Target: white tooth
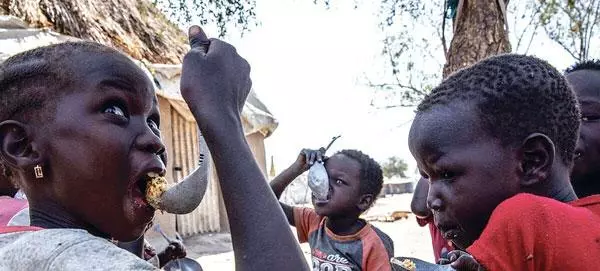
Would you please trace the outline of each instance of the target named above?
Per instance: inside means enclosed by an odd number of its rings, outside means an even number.
[[[152,178],[160,176],[156,173],[154,172],[149,172],[148,171],[147,176]]]

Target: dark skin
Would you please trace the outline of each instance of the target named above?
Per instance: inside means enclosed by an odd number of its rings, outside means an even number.
[[[594,70],[579,70],[568,74],[567,73],[566,77],[576,94],[581,107],[582,117],[579,136],[576,151],[575,163],[571,174],[572,182],[575,191],[579,197],[584,197],[596,194],[600,194],[600,157],[600,71]]]
[[[427,205],[432,211],[436,225],[441,231],[446,239],[451,241],[459,247],[465,249],[478,239],[493,211],[499,203],[519,193],[525,192],[552,198],[564,202],[569,202],[577,198],[569,182],[569,168],[556,153],[553,142],[545,135],[537,133],[531,134],[520,143],[513,146],[503,146],[498,139],[489,135],[481,124],[476,111],[471,105],[460,103],[446,106],[439,105],[417,115],[412,125],[409,137],[409,146],[422,175],[429,183]],[[458,270],[479,270],[464,266],[474,266],[470,260],[465,259],[451,263]]]
[[[218,175],[229,220],[236,265],[236,270],[308,270],[308,266],[278,203],[266,181],[262,172],[254,161],[254,157],[244,137],[240,114],[251,87],[251,81],[249,76],[250,66],[236,51],[234,47],[217,39],[208,39],[199,27],[191,27],[190,32],[190,43],[192,50],[184,57],[181,84],[181,92],[196,119],[209,147]]]
[[[359,231],[366,225],[365,221],[359,219],[360,214],[368,209],[373,201],[373,195],[360,193],[360,163],[342,154],[337,154],[329,158],[324,158],[324,148],[318,151],[305,149],[299,155],[296,161],[289,167],[271,181],[270,186],[278,199],[284,190],[294,179],[307,170],[316,162],[321,161],[325,161],[325,167],[329,176],[330,190],[327,202],[320,202],[313,195],[312,199],[315,211],[318,215],[327,217],[326,226],[334,233],[340,235],[350,235]],[[293,211],[293,207],[281,202],[281,206],[284,211],[290,225],[295,226]]]
[[[415,188],[411,202],[411,210],[417,217],[425,219],[432,215],[431,210],[427,206],[427,196],[429,188],[429,185],[426,179],[420,178]]]
[[[31,225],[46,228],[70,228],[83,229],[99,237],[112,238],[125,241],[134,240],[141,236],[154,215],[154,209],[144,203],[142,194],[136,183],[148,172],[164,174],[165,168],[159,156],[164,150],[159,131],[159,112],[153,87],[146,75],[132,62],[124,56],[114,53],[81,53],[73,52],[69,68],[73,71],[73,78],[77,78],[69,88],[73,89],[70,93],[57,98],[55,111],[44,121],[33,120],[27,123],[11,120],[0,123],[1,154],[21,182],[29,200],[31,219]],[[32,173],[35,165],[43,166],[44,180],[36,179]]]

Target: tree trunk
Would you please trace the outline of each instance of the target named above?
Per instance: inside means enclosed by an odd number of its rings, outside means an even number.
[[[447,56],[447,62],[444,66],[443,73],[443,78],[460,69],[471,65],[481,60],[493,55],[510,52],[511,49],[507,31],[505,29],[505,19],[499,3],[504,2],[504,11],[509,0],[461,0],[459,6],[454,29],[454,33]]]

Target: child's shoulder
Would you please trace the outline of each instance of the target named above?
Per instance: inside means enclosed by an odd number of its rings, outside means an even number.
[[[380,229],[374,225],[370,223],[368,223],[369,226],[377,236],[383,240],[388,240],[393,243],[391,238],[384,232]]]
[[[558,210],[572,208],[570,204],[563,203],[554,199],[526,193],[520,193],[502,202],[497,206],[492,214],[493,217],[496,214],[509,217],[512,215],[516,215],[521,218],[524,215],[538,215],[552,213]]]
[[[376,236],[378,240],[380,240],[390,256],[391,258],[394,254],[394,243],[392,239],[392,238],[383,231],[377,227],[370,223],[368,223],[368,228],[369,226],[371,230],[374,235],[375,236]]]
[[[592,262],[596,265],[600,263],[596,256],[590,257],[585,255],[597,255],[600,251],[595,241],[600,237],[600,230],[597,226],[600,222],[600,217],[594,214],[587,209],[560,202],[554,199],[541,197],[529,194],[519,194],[506,200],[497,206],[478,240],[466,250],[489,270],[531,270],[524,266],[562,266],[567,266],[560,270],[586,270],[581,268]],[[529,259],[524,262],[520,259]],[[552,270],[557,268],[545,269]]]
[[[8,234],[4,236],[0,235],[0,239],[6,238],[8,242],[4,242],[0,248],[0,269],[17,266],[28,267],[24,270],[85,270],[95,266],[103,266],[110,270],[133,267],[137,270],[153,270],[153,267],[134,255],[117,247],[108,241],[94,236],[84,230],[74,229],[44,229],[42,230],[21,232]]]

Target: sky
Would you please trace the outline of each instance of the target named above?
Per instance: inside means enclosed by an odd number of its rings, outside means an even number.
[[[279,173],[293,162],[302,148],[318,148],[327,144],[333,136],[342,135],[328,152],[349,148],[361,150],[381,162],[392,156],[398,156],[409,164],[409,175],[416,176],[416,165],[408,149],[407,142],[411,121],[414,115],[414,108],[377,109],[369,105],[374,92],[360,80],[365,73],[372,74],[384,73],[385,69],[381,55],[383,34],[378,26],[379,20],[377,13],[379,1],[362,1],[357,10],[351,5],[335,5],[329,10],[308,0],[257,0],[256,15],[261,24],[242,36],[229,34],[225,39],[236,47],[239,53],[248,60],[252,67],[251,75],[255,91],[279,122],[279,128],[266,140],[267,164],[270,168],[270,156],[274,157],[275,170]],[[560,69],[565,68],[574,61],[555,44],[547,40],[537,40],[532,46],[534,54],[548,61]]]

